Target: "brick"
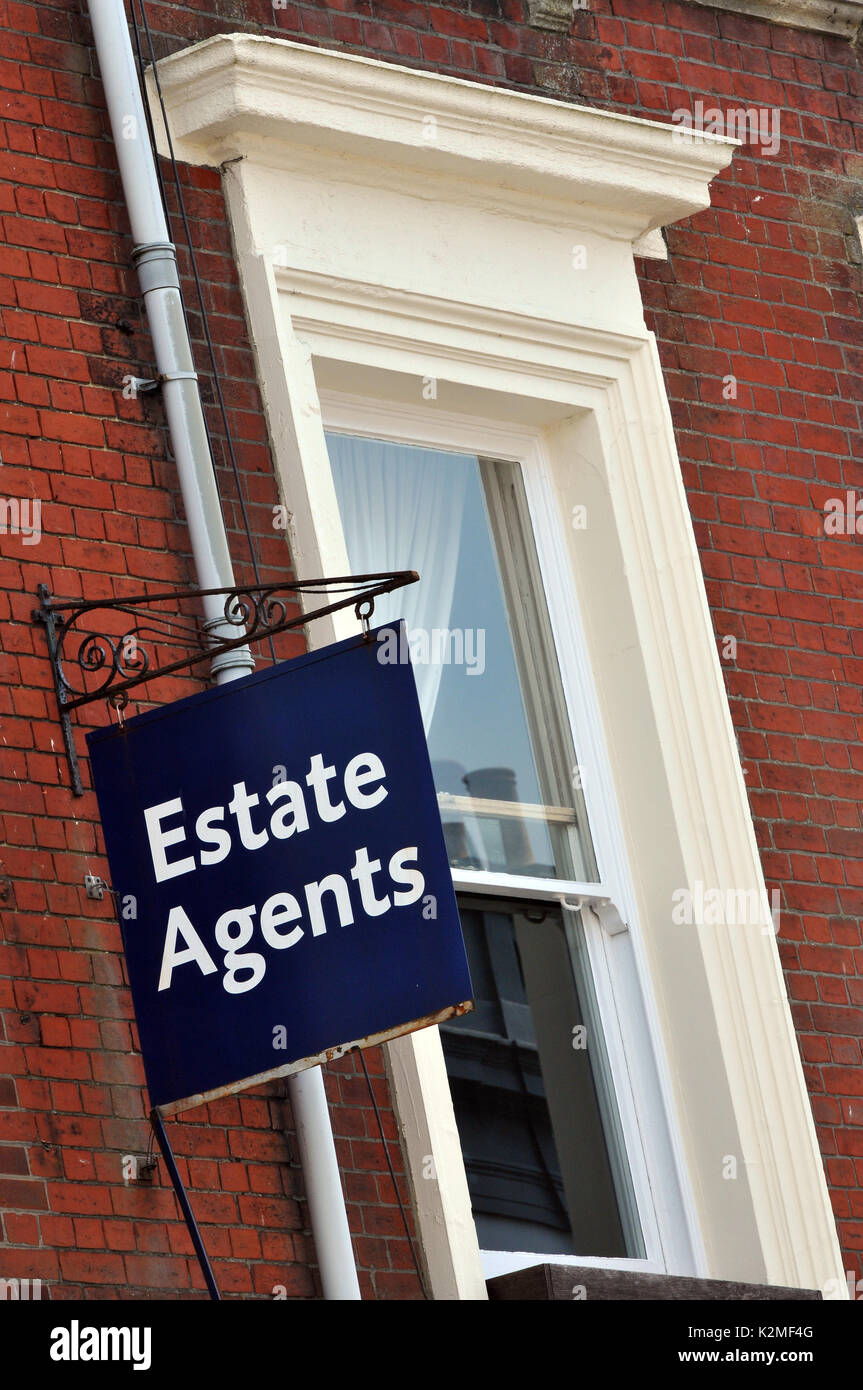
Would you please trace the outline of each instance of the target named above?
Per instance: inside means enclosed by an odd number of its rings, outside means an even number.
[[[5,1230],[5,1238],[9,1245],[38,1245],[40,1240],[39,1223],[37,1217],[29,1215],[7,1212],[3,1218],[3,1226]]]
[[[27,1151],[24,1146],[0,1143],[0,1174],[14,1175],[16,1176],[29,1175],[30,1171],[28,1161]]]
[[[47,1197],[44,1183],[24,1178],[0,1178],[0,1209],[28,1211],[38,1211],[47,1209]]]
[[[121,1255],[106,1252],[92,1253],[77,1251],[62,1251],[59,1258],[61,1275],[66,1282],[104,1286],[109,1285],[117,1289],[127,1282]]]
[[[125,1267],[124,1280],[132,1287],[160,1289],[171,1288],[180,1288],[187,1286],[189,1277],[189,1264],[184,1258],[162,1254],[155,1256],[128,1253],[121,1260],[117,1256],[117,1263]]]

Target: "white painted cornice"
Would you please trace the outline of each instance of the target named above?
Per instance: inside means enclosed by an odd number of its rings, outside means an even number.
[[[423,183],[432,180],[438,197],[448,181],[460,202],[482,202],[543,220],[562,205],[583,222],[634,228],[633,235],[689,216],[709,205],[708,184],[730,162],[736,142],[720,136],[525,94],[279,39],[236,34],[216,37],[159,61],[158,69],[175,146],[183,161],[216,165],[241,154],[278,167],[335,157],[360,166],[342,177],[385,179],[423,195]]]
[[[743,14],[784,26],[825,33],[851,39],[863,23],[863,0],[698,0],[699,4],[706,7]]]

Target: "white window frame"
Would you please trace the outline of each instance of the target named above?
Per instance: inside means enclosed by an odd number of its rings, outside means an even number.
[[[294,572],[309,578],[330,572],[340,532],[321,419],[318,387],[374,396],[374,382],[388,374],[392,402],[429,376],[446,383],[451,409],[540,427],[555,457],[554,491],[561,511],[586,499],[600,523],[564,546],[579,595],[630,861],[674,1102],[709,1277],[847,1291],[836,1231],[784,983],[655,343],[646,329],[631,248],[649,249],[657,229],[709,206],[709,182],[729,163],[735,143],[716,136],[277,39],[220,35],[160,61],[159,71],[178,158],[220,168],[279,485],[290,516],[288,539]],[[438,1299],[487,1296],[438,1037],[428,1028],[388,1046],[390,1072],[432,1294]],[[673,892],[699,884],[760,897],[763,920],[745,927],[698,924],[675,936],[667,926]],[[309,636],[316,646],[339,630],[316,623]],[[735,1181],[724,1180],[725,1157],[734,1158]],[[609,951],[629,933],[607,934]],[[429,1158],[438,1180],[422,1178]],[[587,467],[566,465],[577,451]]]
[[[580,913],[645,1252],[644,1258],[554,1255],[555,1264],[624,1268],[650,1273],[703,1274],[704,1258],[667,1085],[667,1067],[656,1060],[661,1052],[631,881],[601,723],[598,700],[588,661],[579,605],[561,537],[561,518],[555,505],[548,452],[540,430],[504,428],[491,419],[376,402],[330,391],[319,391],[323,428],[328,431],[451,452],[495,458],[520,464],[574,747],[581,767],[592,769],[583,792],[598,870],[597,882],[555,881],[484,871],[452,871],[456,891],[558,902],[566,912],[590,905],[597,910]],[[550,1257],[530,1252],[481,1251],[485,1278],[545,1262]],[[618,942],[614,951],[608,938],[631,933],[633,943]],[[639,1106],[632,1088],[638,1082]]]

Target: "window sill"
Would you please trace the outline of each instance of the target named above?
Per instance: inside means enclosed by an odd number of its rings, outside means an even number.
[[[669,1301],[821,1301],[821,1292],[815,1290],[638,1272],[634,1271],[566,1265],[542,1264],[492,1278],[486,1282],[490,1301],[578,1301],[585,1300],[624,1301],[660,1300]]]

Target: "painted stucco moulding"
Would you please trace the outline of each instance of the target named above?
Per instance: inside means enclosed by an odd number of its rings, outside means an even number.
[[[279,39],[236,34],[216,37],[160,60],[158,70],[178,157],[192,163],[218,165],[241,154],[281,167],[307,159],[341,158],[347,178],[400,185],[423,196],[424,185],[433,179],[439,196],[449,181],[460,202],[471,201],[541,220],[567,216],[632,239],[654,228],[689,216],[709,205],[708,184],[730,161],[737,142],[724,137],[489,86]]]
[[[702,6],[748,15],[785,26],[816,31],[851,38],[863,22],[863,0],[696,0]],[[589,7],[589,0],[528,0],[528,21],[532,27],[569,33],[574,16]]]
[[[825,33],[852,39],[863,22],[863,0],[697,0],[701,6],[747,15],[784,26]]]

